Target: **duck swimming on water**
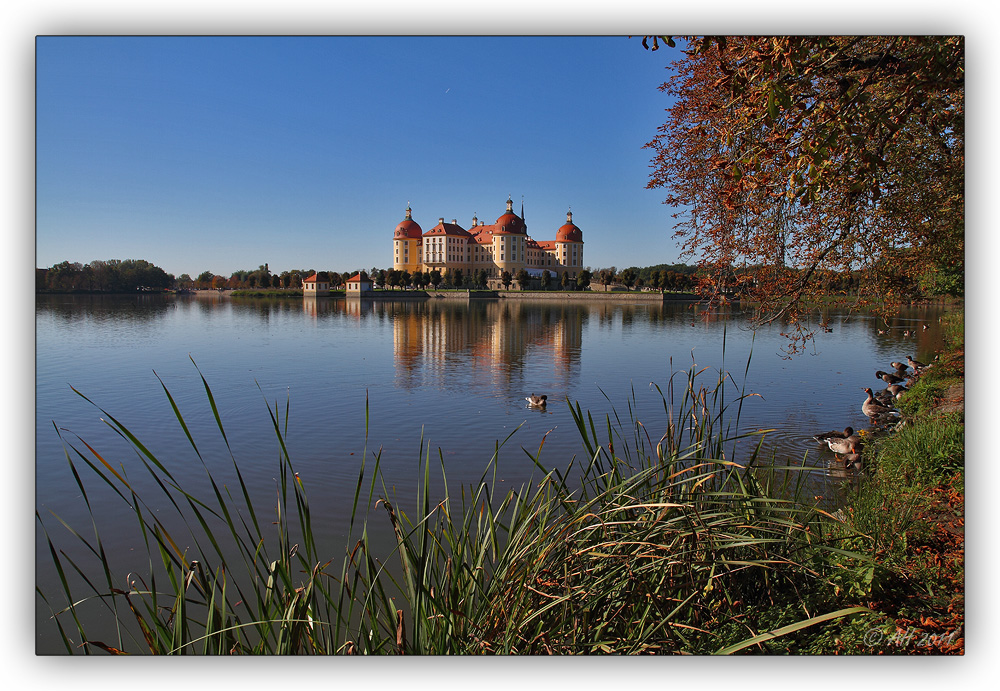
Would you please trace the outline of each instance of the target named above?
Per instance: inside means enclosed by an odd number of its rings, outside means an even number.
[[[855,433],[852,427],[848,426],[842,431],[833,431],[815,435],[813,438],[822,443],[826,443],[830,449],[836,453],[852,453],[857,451],[861,446],[861,437]]]
[[[845,439],[853,435],[854,431],[852,427],[848,426],[842,431],[832,431],[814,435],[813,438],[822,443],[825,443],[829,438],[840,439]]]
[[[547,402],[547,396],[545,395],[537,396],[533,393],[525,399],[531,407],[545,407]]]
[[[845,469],[849,467],[857,471],[863,470],[863,461],[861,455],[857,453],[846,453],[839,458],[844,465]]]
[[[828,438],[826,442],[831,451],[837,454],[844,454],[857,453],[861,447],[861,440],[857,435],[853,435],[846,438]]]

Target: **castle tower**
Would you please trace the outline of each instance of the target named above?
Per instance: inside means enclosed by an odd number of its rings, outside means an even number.
[[[408,204],[405,213],[405,218],[396,227],[393,238],[394,253],[393,262],[393,269],[400,271],[407,271],[411,274],[422,270],[423,261],[422,252],[422,239],[423,233],[419,224],[412,219],[412,212]]]
[[[572,213],[570,209],[567,213],[566,223],[558,229],[555,243],[557,260],[560,267],[560,273],[567,270],[570,278],[575,279],[584,266],[583,259],[583,244],[582,231],[572,222]]]
[[[493,237],[493,256],[498,275],[507,270],[513,276],[526,266],[527,260],[527,240],[526,227],[522,219],[513,212],[512,205],[512,200],[508,197],[505,214],[498,218],[494,226]]]

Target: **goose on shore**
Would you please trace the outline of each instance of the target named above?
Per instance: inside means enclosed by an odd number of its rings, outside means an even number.
[[[925,368],[927,365],[916,360],[911,356],[907,356],[907,364],[915,371]]]
[[[865,388],[864,390],[867,394],[867,398],[862,404],[862,412],[867,416],[872,419],[889,415],[898,415],[898,411],[896,411],[892,408],[876,402],[873,392],[871,388]]]
[[[545,395],[537,396],[533,393],[525,399],[528,402],[529,406],[536,407],[545,407],[547,402],[547,396]]]
[[[905,386],[900,384],[892,384],[887,387],[887,390],[894,398],[899,399],[903,393],[910,390]]]
[[[880,370],[875,373],[877,377],[881,379],[888,384],[897,384],[903,382],[904,380],[902,377],[890,374],[886,372]]]
[[[874,397],[877,403],[890,408],[894,408],[896,398],[887,388],[884,390],[874,391]]]
[[[891,367],[893,367],[896,371],[901,370],[905,371],[908,367],[908,365],[900,362],[895,361],[890,363]]]

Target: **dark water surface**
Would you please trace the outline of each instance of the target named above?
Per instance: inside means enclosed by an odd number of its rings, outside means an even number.
[[[887,326],[868,315],[830,311],[831,333],[820,333],[805,353],[787,360],[780,354],[785,342],[777,326],[751,333],[740,314],[699,316],[702,308],[688,304],[616,305],[604,302],[504,301],[472,303],[246,299],[178,296],[97,297],[39,296],[36,307],[36,507],[51,535],[72,554],[76,544],[52,513],[83,533],[94,534],[55,425],[75,444],[78,434],[115,466],[122,464],[141,488],[145,478],[135,453],[101,419],[105,414],[72,392],[71,385],[127,427],[182,480],[204,485],[205,471],[174,417],[163,386],[173,395],[209,468],[226,475],[233,465],[216,427],[200,378],[203,374],[213,391],[234,457],[268,520],[273,517],[279,451],[268,408],[289,409],[287,442],[292,461],[309,494],[320,538],[340,560],[360,464],[365,452],[366,401],[369,408],[367,457],[380,450],[382,471],[399,498],[413,497],[423,451],[444,459],[450,484],[477,482],[499,442],[517,430],[500,452],[499,479],[515,488],[538,472],[521,447],[535,452],[544,436],[543,462],[562,469],[584,449],[565,400],[577,403],[601,422],[615,411],[626,422],[633,394],[636,416],[657,439],[665,427],[662,397],[653,384],[665,390],[672,372],[709,368],[701,377],[711,387],[723,366],[752,397],[743,405],[740,430],[775,429],[766,438],[768,453],[812,467],[812,491],[835,498],[844,481],[827,469],[833,455],[810,439],[816,432],[868,424],[861,412],[864,387],[881,388],[873,372],[909,355],[926,361],[941,347],[940,308],[907,308]],[[141,573],[144,562],[131,508],[87,477],[88,496],[98,507],[104,548]],[[61,596],[41,530],[37,531],[37,584],[58,604]],[[44,604],[38,603],[37,652],[61,652]],[[545,411],[527,410],[524,398],[531,393],[548,395]]]

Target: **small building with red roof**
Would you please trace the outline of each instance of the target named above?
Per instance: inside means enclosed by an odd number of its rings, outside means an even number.
[[[325,297],[330,295],[330,282],[323,280],[319,280],[317,272],[302,280],[303,292],[303,297]]]
[[[361,297],[372,294],[373,284],[366,272],[360,272],[346,281],[346,293],[347,297]]]

